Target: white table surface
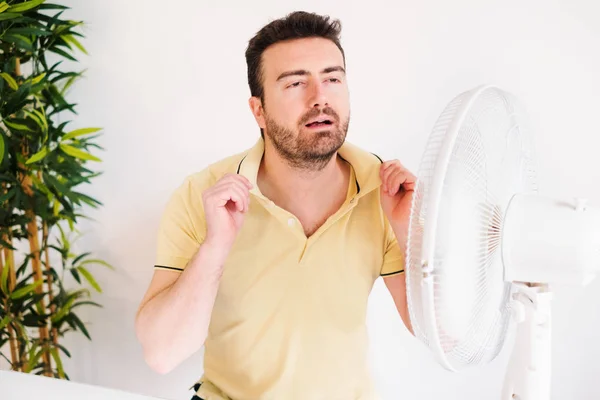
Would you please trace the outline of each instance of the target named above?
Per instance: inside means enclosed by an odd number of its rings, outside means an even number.
[[[11,371],[0,370],[0,400],[16,400],[31,399],[50,400],[59,399],[63,400],[74,399],[99,400],[109,399],[114,400],[162,400],[162,399],[96,386],[59,379]]]

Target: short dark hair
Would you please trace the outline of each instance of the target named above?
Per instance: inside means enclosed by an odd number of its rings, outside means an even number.
[[[345,55],[340,42],[341,26],[341,22],[336,19],[332,20],[330,17],[302,11],[297,11],[289,14],[284,17],[271,22],[258,31],[254,37],[250,40],[245,54],[246,55],[248,83],[250,88],[251,96],[255,96],[264,101],[262,62],[262,54],[268,47],[276,43],[289,40],[305,38],[318,37],[331,40],[340,50],[345,61]]]

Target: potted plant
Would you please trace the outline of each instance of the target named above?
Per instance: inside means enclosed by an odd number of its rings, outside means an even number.
[[[91,338],[85,325],[77,314],[84,306],[100,306],[91,300],[91,290],[102,291],[92,274],[94,264],[110,265],[86,252],[77,255],[72,244],[78,221],[83,217],[86,206],[99,207],[102,203],[83,193],[81,187],[92,182],[99,173],[91,169],[101,160],[91,153],[102,148],[95,142],[101,128],[70,129],[70,117],[76,114],[76,106],[67,100],[68,89],[82,76],[82,71],[74,71],[64,64],[76,65],[79,53],[88,54],[80,41],[82,22],[67,19],[62,16],[67,7],[57,4],[49,4],[42,0],[20,1],[0,1],[0,354],[14,370],[68,379],[60,357],[72,355],[60,342],[66,333],[74,331]],[[66,282],[72,276],[72,283]]]

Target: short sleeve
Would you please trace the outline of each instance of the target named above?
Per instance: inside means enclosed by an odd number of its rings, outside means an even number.
[[[201,194],[194,190],[193,182],[188,177],[173,193],[169,199],[163,212],[159,226],[157,241],[155,264],[155,269],[182,271],[197,251],[204,238],[204,217]]]
[[[405,258],[396,238],[395,234],[388,221],[385,217],[386,236],[385,234],[385,252],[380,275],[383,277],[399,274],[404,272]]]

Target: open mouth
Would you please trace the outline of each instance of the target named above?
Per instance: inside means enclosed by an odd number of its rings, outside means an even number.
[[[314,121],[310,123],[305,125],[306,127],[311,128],[315,128],[320,127],[329,126],[333,124],[333,121],[327,119],[323,119],[323,120]]]

